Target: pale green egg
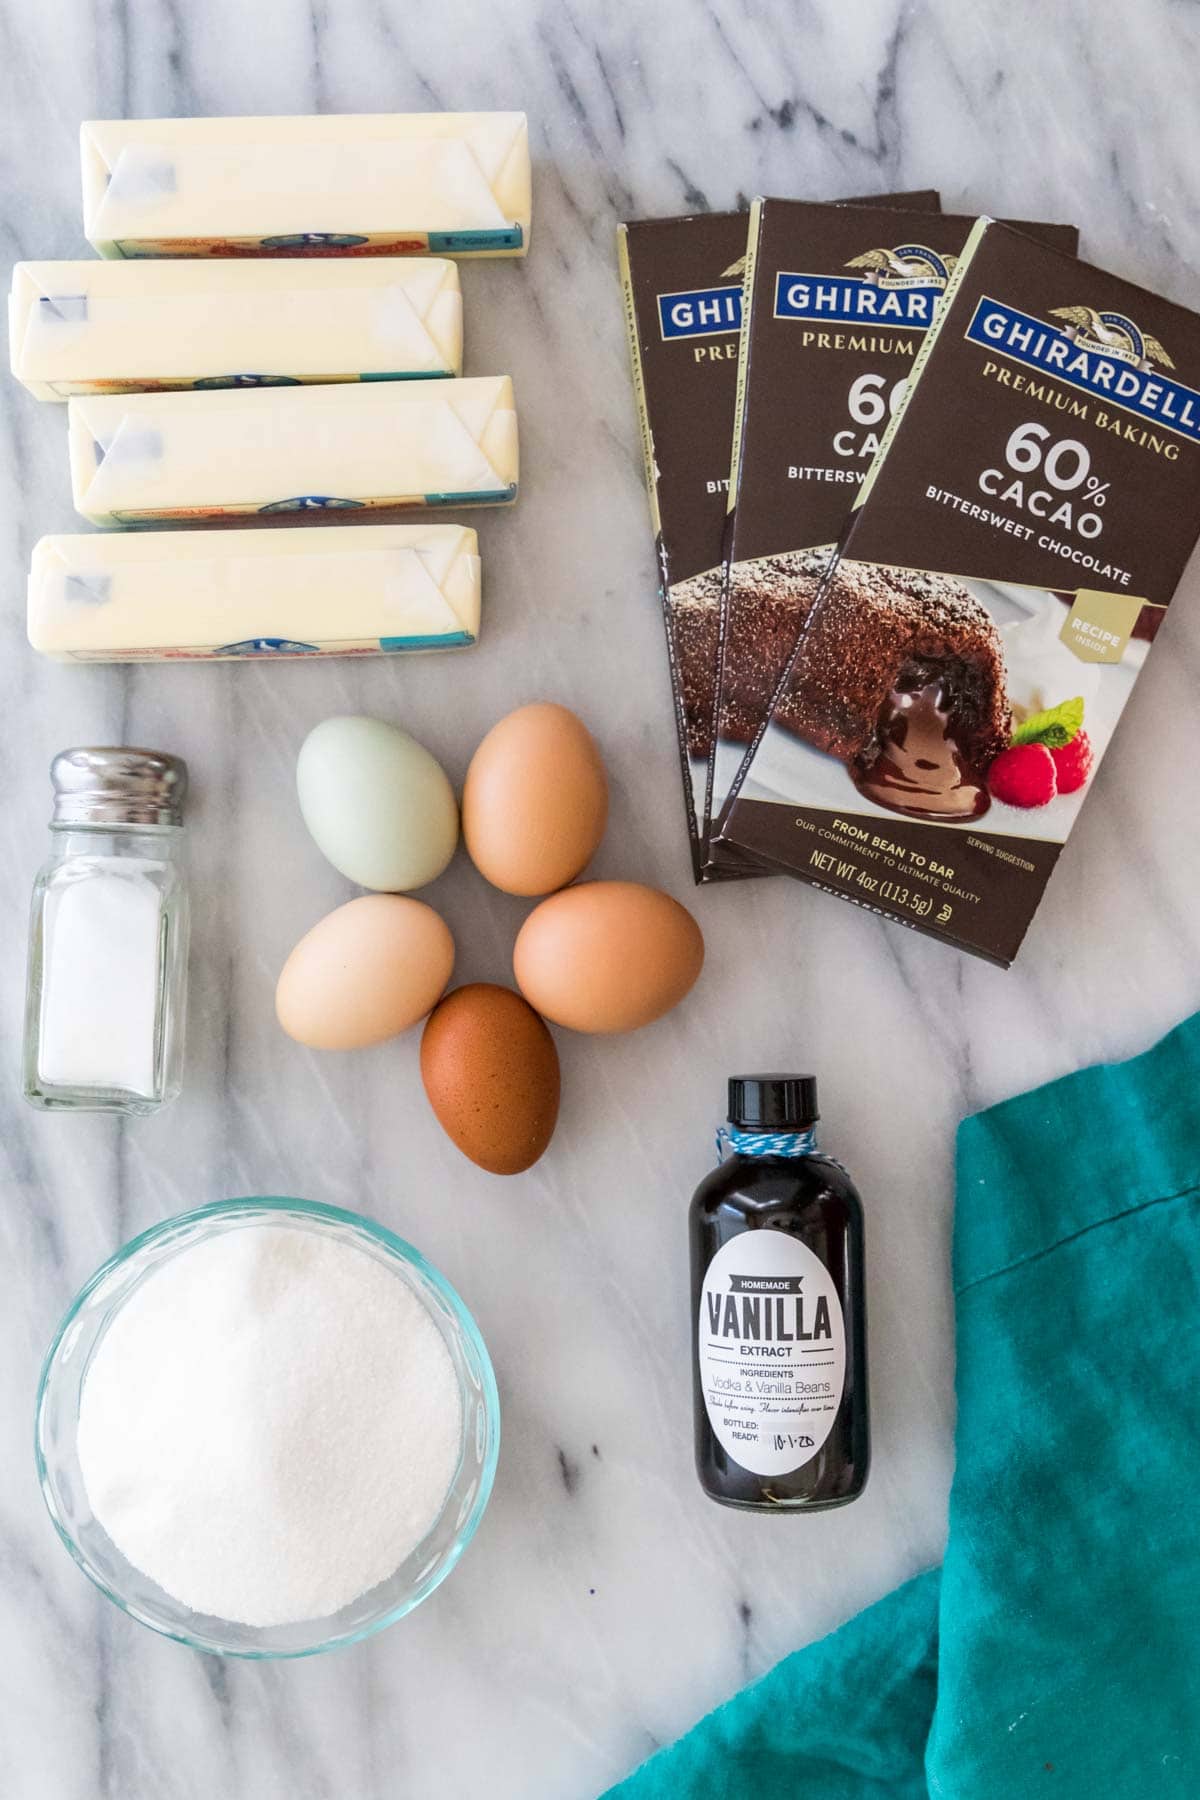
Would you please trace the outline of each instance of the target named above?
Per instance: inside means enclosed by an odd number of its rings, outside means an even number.
[[[335,716],[314,727],[304,742],[297,763],[297,790],[303,819],[317,846],[340,873],[363,887],[385,892],[404,892],[424,886],[442,873],[453,857],[459,834],[458,806],[451,783],[434,756],[406,732],[381,720],[359,716]]]

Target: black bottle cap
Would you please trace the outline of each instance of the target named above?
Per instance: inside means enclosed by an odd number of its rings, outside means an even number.
[[[816,1078],[810,1075],[779,1074],[740,1075],[729,1079],[728,1119],[731,1124],[742,1130],[772,1132],[805,1130],[819,1119]]]

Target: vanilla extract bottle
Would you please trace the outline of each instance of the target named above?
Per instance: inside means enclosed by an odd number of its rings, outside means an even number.
[[[718,1133],[719,1164],[698,1187],[690,1211],[696,1464],[704,1490],[723,1505],[763,1512],[815,1511],[846,1504],[862,1492],[870,1465],[862,1206],[847,1171],[816,1148],[817,1092],[813,1076],[773,1075],[737,1076],[729,1081],[729,1125]]]

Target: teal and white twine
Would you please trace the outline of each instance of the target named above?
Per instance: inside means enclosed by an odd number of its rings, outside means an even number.
[[[748,1131],[726,1124],[718,1128],[716,1135],[718,1161],[722,1162],[732,1155],[760,1158],[765,1157],[800,1157],[814,1153],[816,1146],[815,1127],[799,1132],[776,1132]]]

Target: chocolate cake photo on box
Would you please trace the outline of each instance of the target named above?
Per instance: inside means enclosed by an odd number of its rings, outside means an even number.
[[[707,879],[701,845],[716,688],[720,600],[730,437],[733,424],[748,215],[742,211],[627,222],[618,228],[618,252],[657,559],[690,846],[696,879]],[[936,211],[940,198],[930,190],[815,206],[818,213],[851,204],[892,205],[919,212]],[[723,875],[767,872],[727,851]]]
[[[734,844],[809,882],[1005,965],[1015,957],[1200,532],[1200,316],[986,218],[973,228],[835,557],[821,579],[762,740],[739,774],[723,831]]]
[[[719,820],[743,760],[765,724],[768,710],[816,591],[972,225],[973,216],[912,214],[863,207],[837,212],[790,200],[758,199],[751,211],[728,507],[718,660],[718,691],[709,731],[708,854],[717,869],[731,849],[713,836],[710,821]],[[1070,253],[1078,247],[1075,226],[1029,223],[1019,228]]]

